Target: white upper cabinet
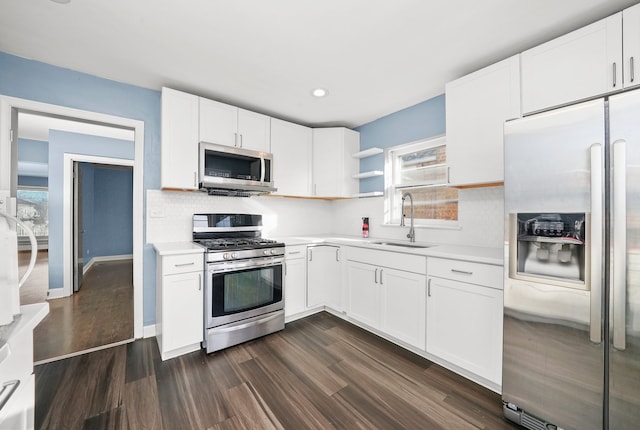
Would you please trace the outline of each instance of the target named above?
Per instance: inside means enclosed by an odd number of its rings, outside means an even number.
[[[198,188],[198,123],[199,97],[167,88],[162,88],[161,117],[161,189],[175,189],[194,190]]]
[[[453,185],[469,185],[498,183],[504,181],[503,156],[503,125],[505,120],[520,117],[520,65],[519,54],[512,57],[482,69],[446,84],[446,123],[447,145],[447,164],[449,168],[449,182]]]
[[[273,156],[273,176],[278,195],[305,197],[311,196],[312,190],[312,129],[304,126],[273,118],[271,118],[271,152]]]
[[[359,192],[359,181],[352,176],[358,173],[360,161],[351,155],[359,151],[360,143],[359,132],[337,126],[336,128],[321,128],[313,129],[313,195],[317,197],[351,197]]]
[[[265,152],[269,152],[270,126],[270,117],[212,100],[200,98],[199,121],[199,140],[229,146],[233,146]]]
[[[623,76],[625,88],[640,85],[640,3],[623,11]]]
[[[529,113],[608,93],[623,88],[623,73],[622,44],[623,11],[604,19],[538,46],[522,53],[522,101],[523,113]]]

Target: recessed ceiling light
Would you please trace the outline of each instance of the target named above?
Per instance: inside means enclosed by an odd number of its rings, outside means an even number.
[[[312,91],[312,95],[319,98],[324,97],[328,94],[328,91],[326,89],[322,88],[317,88],[313,90]]]

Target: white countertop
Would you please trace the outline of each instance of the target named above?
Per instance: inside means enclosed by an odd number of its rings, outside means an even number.
[[[195,244],[191,242],[163,242],[159,243],[154,243],[153,246],[159,256],[182,254],[199,253],[203,253],[205,249],[201,246]]]
[[[10,354],[9,341],[19,335],[26,330],[32,331],[45,317],[49,312],[49,302],[40,303],[20,306],[20,315],[15,316],[14,321],[10,324],[0,326],[0,364]],[[1,378],[0,382],[3,382]]]
[[[409,244],[409,242],[400,240],[390,239],[363,238],[355,236],[321,236],[298,236],[274,238],[290,246],[298,245],[331,244],[361,247],[431,257],[436,257],[476,262],[480,263],[503,266],[504,249],[499,247],[486,247],[459,245],[445,245],[417,242],[414,244],[422,247],[400,246],[390,245],[394,243]],[[377,244],[374,242],[384,242],[388,244]]]
[[[353,246],[431,257],[437,257],[467,261],[503,266],[503,248],[495,247],[486,247],[459,245],[445,245],[429,243],[415,242],[416,247],[410,246],[396,246],[391,244],[395,243],[408,244],[410,242],[392,239],[378,239],[372,238],[366,239],[354,236],[317,235],[319,236],[295,236],[271,238],[283,242],[288,246],[322,244],[333,244],[345,246]],[[204,248],[191,242],[165,242],[152,244],[159,256],[195,253],[204,253]],[[387,244],[379,244],[375,242],[383,242]]]

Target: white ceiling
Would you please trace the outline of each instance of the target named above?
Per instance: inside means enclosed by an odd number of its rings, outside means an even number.
[[[446,82],[616,12],[637,2],[632,0],[264,0],[73,0],[65,5],[46,0],[3,0],[0,4],[0,51],[155,90],[167,86],[308,125],[333,125],[358,126],[443,93]],[[330,95],[322,99],[313,99],[309,94],[315,86],[327,88]]]

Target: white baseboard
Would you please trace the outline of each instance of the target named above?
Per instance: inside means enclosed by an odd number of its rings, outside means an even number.
[[[83,275],[87,273],[90,268],[95,264],[101,262],[111,261],[126,260],[133,260],[133,254],[126,254],[124,255],[100,256],[91,258],[87,263],[83,265]]]
[[[154,324],[152,325],[144,326],[143,329],[143,338],[148,338],[157,336],[156,335],[156,325]]]
[[[66,297],[64,294],[64,288],[59,288],[55,289],[48,289],[47,297],[48,301],[50,299],[56,299],[64,297]]]

